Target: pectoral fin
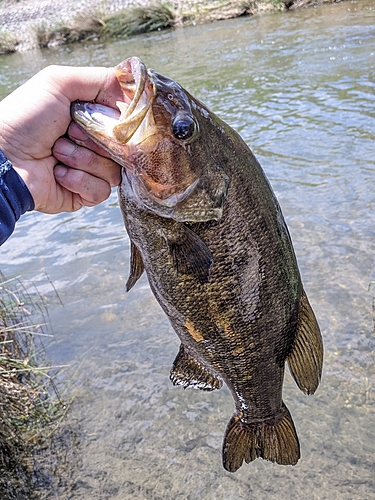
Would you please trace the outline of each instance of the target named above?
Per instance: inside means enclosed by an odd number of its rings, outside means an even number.
[[[209,282],[210,269],[213,263],[213,257],[207,245],[191,230],[183,224],[179,224],[179,230],[170,235],[166,238],[173,261],[174,268],[178,274],[182,274],[195,276],[198,281],[202,284]]]
[[[316,390],[320,381],[322,372],[323,356],[323,345],[322,338],[318,324],[305,292],[304,291],[301,297],[298,329],[292,350],[287,359],[290,371],[299,388],[306,394],[313,394]]]
[[[131,248],[130,269],[130,273],[126,285],[126,291],[128,292],[136,283],[143,273],[144,269],[144,264],[140,253],[137,247],[131,241]]]
[[[199,363],[195,358],[186,351],[183,345],[181,345],[180,350],[174,362],[170,375],[170,379],[174,385],[179,385],[185,388],[189,387],[198,388],[202,390],[210,391],[221,388],[223,383],[221,379],[213,374]]]

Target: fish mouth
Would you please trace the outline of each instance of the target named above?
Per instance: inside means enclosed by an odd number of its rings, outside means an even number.
[[[138,129],[141,124],[146,125],[150,120],[150,116],[145,120],[147,115],[152,115],[152,107],[156,94],[156,88],[143,62],[138,57],[133,57],[124,61],[115,67],[115,74],[123,92],[124,101],[118,101],[116,104],[121,113],[118,124],[113,129],[114,135],[118,141],[124,144],[128,143]]]
[[[114,71],[123,94],[123,100],[116,102],[117,109],[91,102],[81,101],[75,101],[71,106],[71,116],[81,127],[85,129],[92,139],[107,150],[110,154],[119,149],[119,146],[128,144],[149,113],[156,94],[156,90],[145,65],[138,57],[132,57],[115,66]]]
[[[189,172],[184,176],[169,158],[173,155],[172,151],[177,145],[165,136],[171,126],[164,121],[159,131],[154,114],[153,107],[157,94],[164,85],[170,85],[172,81],[147,68],[138,57],[131,57],[116,66],[114,72],[122,91],[122,100],[116,102],[117,109],[91,102],[77,101],[71,104],[71,116],[88,134],[93,140],[109,153],[112,159],[124,167],[123,173],[128,179],[136,195],[145,206],[154,206],[159,205],[169,208],[173,207],[185,200],[194,190],[199,180],[198,176]],[[166,157],[164,161],[150,159],[166,152]]]

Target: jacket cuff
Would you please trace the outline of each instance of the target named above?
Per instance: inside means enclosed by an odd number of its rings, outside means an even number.
[[[0,245],[11,235],[14,229],[16,221],[27,211],[33,210],[35,206],[34,201],[26,185],[23,180],[13,168],[11,163],[0,150]]]

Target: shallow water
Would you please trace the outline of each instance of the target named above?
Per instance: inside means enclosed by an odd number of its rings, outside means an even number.
[[[234,408],[227,388],[213,394],[176,388],[169,383],[168,374],[180,343],[150,292],[145,276],[128,295],[123,292],[129,269],[129,247],[115,193],[100,207],[52,217],[34,213],[24,216],[12,238],[1,247],[1,269],[7,276],[21,274],[34,281],[50,300],[49,311],[55,338],[46,347],[52,365],[70,365],[58,374],[69,395],[76,396],[66,422],[77,435],[73,459],[62,483],[50,497],[65,499],[226,499],[330,499],[375,499],[375,342],[373,300],[375,283],[375,191],[373,185],[375,165],[375,2],[360,1],[289,13],[234,20],[144,36],[128,40],[32,52],[1,58],[0,97],[47,64],[112,65],[131,55],[139,55],[148,65],[178,81],[241,133],[259,159],[279,199],[291,233],[307,293],[321,325],[326,350],[323,381],[316,395],[307,397],[301,394],[287,373],[283,397],[294,418],[301,443],[302,458],[296,467],[283,467],[259,460],[244,466],[233,476],[221,467],[221,443],[226,424]],[[55,286],[63,305],[57,299],[46,276]]]

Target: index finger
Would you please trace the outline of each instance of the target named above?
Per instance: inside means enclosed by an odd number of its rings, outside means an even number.
[[[69,103],[76,100],[95,101],[104,105],[116,108],[116,101],[122,100],[123,94],[114,72],[113,68],[97,67],[81,67],[59,66],[52,65],[45,68],[38,74],[44,81],[48,81],[54,94],[67,99]]]

